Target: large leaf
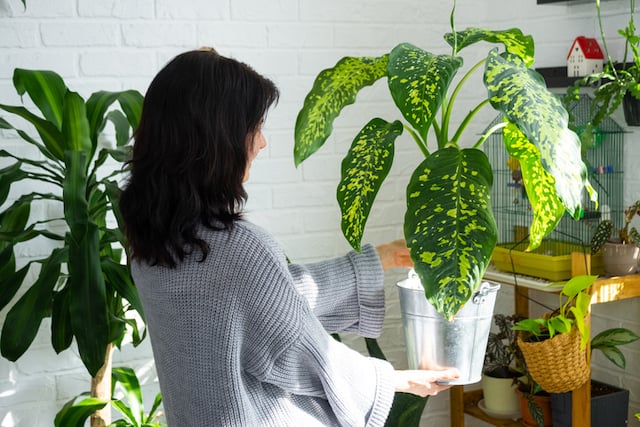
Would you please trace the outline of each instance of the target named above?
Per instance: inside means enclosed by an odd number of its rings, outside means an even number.
[[[448,319],[452,318],[478,287],[488,265],[497,240],[497,228],[489,202],[493,177],[488,159],[482,151],[475,149],[460,150],[451,147],[436,151],[421,163],[414,172],[407,189],[407,211],[405,217],[405,236],[416,271],[425,289],[425,295],[438,311]]]
[[[64,98],[67,88],[62,78],[56,73],[52,71],[42,70],[28,70],[17,68],[14,71],[13,82],[18,94],[22,96],[26,92],[41,112],[46,120],[56,126],[59,131],[62,127]]]
[[[503,140],[507,151],[510,156],[519,160],[526,192],[533,211],[533,219],[530,226],[528,250],[533,250],[540,246],[544,237],[553,231],[565,212],[562,202],[558,197],[555,190],[555,179],[542,167],[539,150],[531,143],[525,137],[514,124],[509,124],[503,130]]]
[[[395,393],[393,403],[384,427],[420,427],[420,420],[423,413],[429,397],[421,397],[413,394],[405,393]]]
[[[78,224],[72,228],[67,243],[69,250],[69,275],[68,282],[73,296],[70,300],[69,310],[71,319],[73,332],[76,338],[81,359],[91,375],[94,377],[103,364],[109,339],[108,311],[105,285],[101,269],[99,250],[99,230],[95,224],[91,223],[84,225]]]
[[[464,48],[481,41],[493,43],[501,43],[505,46],[505,50],[521,58],[527,66],[531,66],[534,61],[534,44],[533,37],[529,35],[524,35],[520,29],[516,28],[498,31],[471,27],[455,33],[455,40],[453,33],[447,33],[444,37],[446,42],[451,46],[457,48],[456,54]]]
[[[528,140],[534,144],[540,152],[541,163],[546,171],[554,177],[556,192],[567,210],[577,220],[580,214],[582,190],[588,185],[586,179],[587,170],[581,158],[580,140],[576,134],[567,127],[568,115],[558,98],[547,90],[540,75],[526,66],[517,56],[508,54],[499,55],[494,48],[488,56],[484,77],[485,85],[488,89],[491,105],[505,115],[510,122],[515,123]]]
[[[425,141],[428,130],[447,93],[449,87],[457,71],[462,66],[462,58],[445,55],[434,55],[408,43],[403,43],[396,46],[389,55],[388,70],[388,79],[389,89],[395,103],[407,121],[417,130]]]
[[[333,122],[345,106],[354,103],[357,94],[364,87],[369,86],[386,75],[386,70],[388,55],[380,57],[343,57],[334,67],[322,71],[316,78],[312,89],[306,96],[303,107],[298,114],[295,127],[294,161],[297,166],[322,146],[333,130]]]
[[[143,421],[144,417],[144,410],[141,390],[139,382],[134,370],[127,367],[114,367],[112,370],[113,385],[120,384],[125,397],[128,403],[128,413],[125,414],[130,417],[131,421],[135,420],[139,426]]]
[[[16,361],[26,351],[33,341],[43,318],[51,314],[52,293],[60,274],[60,267],[66,256],[65,248],[53,249],[51,256],[43,262],[38,278],[25,294],[18,300],[8,312],[4,322],[0,339],[0,347],[2,355],[9,360]]]
[[[120,264],[109,258],[103,258],[101,263],[107,282],[117,293],[120,296],[130,303],[133,308],[138,312],[144,322],[144,310],[139,295],[131,277],[128,266]]]
[[[602,346],[610,346],[625,345],[640,339],[638,335],[632,331],[626,328],[612,328],[601,332],[591,339],[591,348],[598,348]]]
[[[389,171],[393,161],[395,140],[403,131],[402,123],[398,121],[391,123],[379,118],[375,118],[368,122],[354,139],[349,151],[342,163],[342,176],[336,192],[342,215],[342,232],[353,248],[359,251],[367,219],[378,191]]]

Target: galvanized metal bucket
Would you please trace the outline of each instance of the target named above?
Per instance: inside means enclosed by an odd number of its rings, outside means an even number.
[[[446,367],[456,367],[460,373],[460,378],[448,384],[472,384],[480,381],[488,338],[492,321],[493,311],[499,284],[484,282],[458,313],[452,321],[446,320],[426,299],[423,288],[417,275],[412,271],[407,279],[398,283],[399,295],[408,360],[409,369],[438,369]]]

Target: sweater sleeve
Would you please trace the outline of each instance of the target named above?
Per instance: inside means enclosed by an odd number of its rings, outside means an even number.
[[[392,366],[386,361],[364,356],[335,340],[325,332],[322,326],[310,312],[303,316],[300,333],[297,340],[279,355],[264,380],[283,388],[295,394],[316,396],[326,399],[341,426],[355,427],[360,426],[375,427],[384,425],[393,401],[394,393]]]
[[[371,243],[363,246],[361,254],[351,250],[347,255],[326,261],[304,265],[292,264],[288,266],[294,285],[300,294],[306,298],[313,313],[328,332],[351,332],[368,337],[378,337],[381,331],[384,315],[384,274],[375,248]]]

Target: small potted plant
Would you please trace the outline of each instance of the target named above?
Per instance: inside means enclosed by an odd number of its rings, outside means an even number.
[[[444,323],[460,320],[463,307],[471,307],[470,300],[490,300],[481,295],[476,298],[497,241],[497,228],[490,201],[493,172],[489,159],[481,149],[489,135],[501,130],[508,153],[520,161],[524,184],[530,197],[533,215],[530,231],[530,249],[535,249],[554,228],[565,212],[579,219],[584,189],[594,198],[595,193],[586,178],[587,174],[582,158],[579,137],[568,128],[568,114],[559,99],[547,89],[541,76],[532,69],[534,49],[532,37],[515,28],[504,30],[472,28],[457,32],[454,25],[455,0],[451,18],[451,31],[443,36],[451,50],[451,54],[434,54],[409,43],[402,43],[378,57],[344,57],[333,67],[319,73],[298,114],[295,129],[294,161],[298,166],[322,147],[332,133],[334,121],[345,107],[355,102],[360,90],[386,78],[391,98],[403,119],[389,121],[378,117],[372,119],[359,131],[342,163],[342,177],[336,191],[342,215],[342,232],[354,249],[359,250],[367,220],[377,194],[392,165],[396,140],[405,130],[425,158],[415,166],[406,191],[407,208],[404,223],[404,236],[410,249],[419,283],[416,289],[400,290],[401,295],[410,294],[409,298],[427,300],[440,323],[435,329],[446,330]],[[470,109],[466,104],[461,111],[456,108],[458,95],[464,92],[466,83],[481,70],[488,96]],[[465,131],[479,111],[489,104],[506,119],[498,125],[490,127],[481,137]],[[483,59],[465,69],[461,51],[481,42],[489,42],[502,47],[490,48]],[[485,323],[480,323],[485,339],[470,345],[472,349],[485,347],[492,315],[492,306]],[[484,352],[479,352],[479,361],[468,376],[468,382],[480,381]],[[417,341],[433,338],[427,333]],[[440,359],[439,365],[450,363]],[[479,336],[471,333],[464,338]]]
[[[590,297],[588,289],[598,276],[574,276],[565,283],[560,293],[560,303],[558,309],[539,318],[530,318],[522,320],[514,325],[514,330],[521,331],[518,336],[517,343],[523,354],[527,367],[535,381],[547,392],[559,393],[569,391],[582,386],[589,378],[589,368],[587,364],[586,347],[589,340],[589,325],[585,320],[589,309]]]
[[[640,199],[635,202],[624,211],[624,224],[622,228],[616,230],[614,221],[608,219],[600,222],[595,231],[591,241],[591,249],[592,255],[602,250],[603,261],[606,274],[612,276],[633,274],[637,271],[638,261],[640,258],[640,235],[635,227],[629,227],[632,221],[636,215],[640,215]]]
[[[518,418],[520,413],[520,405],[515,389],[518,383],[517,379],[523,376],[523,366],[518,362],[522,359],[517,355],[520,351],[516,342],[516,333],[513,327],[518,321],[523,320],[523,316],[497,314],[493,316],[495,325],[499,328],[497,332],[490,332],[488,340],[482,379],[483,399],[482,404],[479,403],[480,408],[491,416],[505,418]]]

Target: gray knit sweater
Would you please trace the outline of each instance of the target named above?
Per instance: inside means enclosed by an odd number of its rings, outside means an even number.
[[[201,237],[209,244],[210,254],[200,263],[201,254],[194,253],[173,269],[134,263],[133,276],[143,302],[167,419],[169,427],[238,426],[383,426],[393,399],[392,368],[387,362],[365,357],[333,339],[329,332],[352,332],[371,337],[379,335],[384,314],[383,273],[374,247],[365,244],[361,255],[354,252],[329,261],[305,265],[287,264],[284,253],[269,234],[251,223],[239,221],[232,231],[201,231]]]

